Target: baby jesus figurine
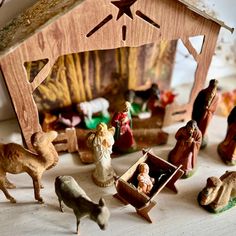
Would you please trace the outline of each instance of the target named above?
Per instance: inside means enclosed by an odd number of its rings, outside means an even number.
[[[138,169],[139,167],[139,173],[137,178],[138,182],[138,191],[141,192],[146,193],[144,194],[149,194],[153,187],[153,185],[155,181],[155,179],[150,177],[149,174],[149,166],[145,163],[140,163]]]

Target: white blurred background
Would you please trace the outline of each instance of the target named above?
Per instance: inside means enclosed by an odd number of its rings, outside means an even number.
[[[220,81],[220,85],[225,89],[232,89],[236,88],[236,31],[232,34],[226,29],[222,28],[219,37],[217,46],[208,75],[208,79],[216,78]],[[181,94],[187,95],[181,92],[193,81],[193,76],[196,65],[194,61],[180,42],[179,41],[177,50],[176,61],[174,68],[171,86],[173,87],[180,96],[178,96],[180,102],[184,100],[181,96]],[[230,27],[236,28],[236,1],[234,0],[194,0],[187,0],[191,3],[211,14],[215,17],[225,22]],[[36,2],[38,0],[6,0],[0,9],[0,28],[2,28],[8,21],[19,13],[24,9]],[[0,120],[6,120],[15,116],[4,81],[0,73]],[[201,38],[195,38],[194,44],[198,47],[201,43]]]

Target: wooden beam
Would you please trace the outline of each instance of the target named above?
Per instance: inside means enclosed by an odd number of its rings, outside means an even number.
[[[50,58],[47,63],[36,76],[30,85],[32,93],[33,93],[36,88],[44,81],[49,74],[56,60],[55,58]]]
[[[193,57],[196,62],[198,62],[199,58],[199,55],[201,54],[198,54],[194,47],[192,45],[189,39],[187,38],[183,39],[182,40],[182,41],[184,45],[187,49],[188,51]]]

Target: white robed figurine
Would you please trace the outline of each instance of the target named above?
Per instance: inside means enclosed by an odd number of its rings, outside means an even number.
[[[89,147],[91,147],[93,150],[94,155],[93,156],[96,167],[92,175],[94,181],[98,186],[102,187],[106,187],[112,185],[114,182],[114,177],[115,173],[114,170],[111,165],[111,158],[110,156],[112,152],[112,145],[114,144],[114,140],[113,135],[114,137],[115,128],[113,127],[108,129],[106,124],[104,123],[100,123],[97,127],[95,132],[91,133],[88,138],[87,142]]]

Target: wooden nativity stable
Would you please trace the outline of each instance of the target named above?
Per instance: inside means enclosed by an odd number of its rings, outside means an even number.
[[[49,1],[40,0],[33,6],[7,24],[0,32],[0,67],[4,78],[25,140],[28,147],[32,149],[30,140],[33,133],[42,129],[39,120],[39,111],[42,107],[43,101],[37,101],[37,95],[41,93],[43,97],[47,95],[51,100],[57,92],[64,105],[91,99],[102,95],[100,90],[104,83],[105,75],[100,50],[120,50],[114,54],[115,59],[122,61],[116,68],[116,72],[125,71],[128,78],[127,88],[134,89],[142,85],[142,78],[137,80],[138,63],[133,63],[138,58],[134,56],[135,48],[156,43],[158,44],[180,39],[193,57],[197,63],[195,78],[188,103],[183,105],[172,104],[166,107],[164,119],[164,126],[174,122],[189,119],[193,102],[199,90],[203,88],[208,70],[215,48],[218,35],[221,27],[224,27],[232,32],[233,30],[220,21],[195,8],[183,0],[53,0]],[[197,52],[192,44],[190,38],[196,36],[204,36],[200,53]],[[48,79],[53,73],[60,74],[59,78],[67,78],[61,81],[59,85],[52,85]],[[94,58],[94,68],[96,80],[92,80],[89,73],[90,67],[89,56]],[[81,64],[83,64],[83,75],[77,81],[73,80],[73,74],[82,75]],[[74,64],[65,73],[65,65],[73,60]],[[75,83],[78,89],[71,90],[69,85]],[[38,70],[31,70],[35,62],[39,62],[36,66]],[[83,58],[78,57],[76,53],[83,53]],[[56,63],[58,68],[53,72]],[[65,75],[70,70],[70,76]],[[65,59],[62,55],[68,55]],[[57,97],[53,100],[58,102]],[[113,62],[109,62],[111,67]]]

